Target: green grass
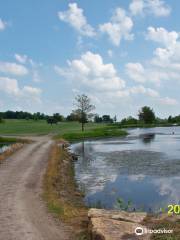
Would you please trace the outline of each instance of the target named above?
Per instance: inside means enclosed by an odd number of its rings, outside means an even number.
[[[81,124],[77,122],[62,122],[56,125],[57,124],[51,125],[47,124],[47,122],[43,120],[36,121],[32,120],[5,120],[5,122],[0,124],[0,134],[3,135],[41,135],[52,134],[56,136],[56,138],[64,138],[71,141],[78,140],[86,138],[109,137],[114,136],[119,136],[124,135],[127,133],[124,131],[120,130],[118,126],[112,126],[105,124],[87,123],[85,126],[85,130],[83,133],[81,130]]]
[[[17,141],[17,139],[15,138],[9,138],[5,137],[7,138],[3,137],[0,137],[0,143],[13,143]]]
[[[53,134],[57,135],[66,133],[71,132],[76,132],[81,131],[81,124],[77,122],[63,122],[56,125],[55,124],[51,126],[52,125],[47,124],[47,122],[43,120],[36,121],[32,120],[5,120],[5,123],[1,123],[0,126],[0,134],[3,135],[40,135]],[[105,124],[101,124],[89,123],[85,125],[86,130],[90,130],[96,128],[101,128],[105,126]]]
[[[83,132],[72,132],[63,134],[62,137],[63,138],[67,140],[73,142],[71,141],[76,141],[84,139],[102,138],[109,137],[125,136],[127,133],[127,132],[117,128],[113,128],[108,126],[107,127],[97,128],[95,128],[91,130],[87,130]]]

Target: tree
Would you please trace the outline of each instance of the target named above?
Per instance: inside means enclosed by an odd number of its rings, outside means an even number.
[[[53,116],[54,119],[58,122],[62,122],[63,120],[63,116],[58,113],[54,113]]]
[[[152,123],[154,122],[156,118],[155,115],[154,110],[147,106],[144,106],[139,112],[138,116],[140,121],[143,121],[145,124]]]
[[[75,102],[76,100],[75,104],[77,108],[75,111],[78,115],[79,117],[79,122],[81,122],[82,130],[83,132],[84,130],[84,126],[87,121],[88,121],[88,117],[92,114],[91,113],[95,108],[95,106],[91,104],[91,101],[89,97],[84,94],[80,95],[77,95],[75,98]]]
[[[100,116],[96,114],[94,118],[94,122],[97,123],[102,123],[102,117],[100,117]]]
[[[57,120],[52,116],[53,117],[48,117],[47,119],[47,123],[52,125],[51,126],[53,125],[51,124],[57,124]]]
[[[113,121],[113,119],[111,119],[110,115],[103,115],[102,117],[102,121],[105,123],[112,123]]]
[[[134,118],[131,116],[128,117],[121,120],[121,122],[122,125],[133,125],[137,124],[138,120]]]

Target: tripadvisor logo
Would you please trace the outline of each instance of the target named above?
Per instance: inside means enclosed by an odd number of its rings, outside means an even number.
[[[135,234],[139,236],[143,235],[144,234],[172,234],[173,232],[173,230],[171,229],[150,229],[139,227],[138,226],[135,230]]]
[[[137,227],[135,230],[135,234],[140,236],[141,235],[145,234],[144,233],[144,229],[141,227]]]

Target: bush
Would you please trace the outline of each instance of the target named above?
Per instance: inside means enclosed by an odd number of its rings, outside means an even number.
[[[4,123],[4,121],[1,117],[0,119],[0,123]]]

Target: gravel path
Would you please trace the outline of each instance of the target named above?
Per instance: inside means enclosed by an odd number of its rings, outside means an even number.
[[[0,240],[68,240],[73,238],[70,235],[70,229],[62,223],[56,220],[48,213],[44,203],[41,198],[42,194],[42,178],[45,171],[48,159],[48,153],[52,144],[52,140],[48,136],[44,137],[34,137],[35,142],[26,145],[20,150],[3,162],[0,166]]]

